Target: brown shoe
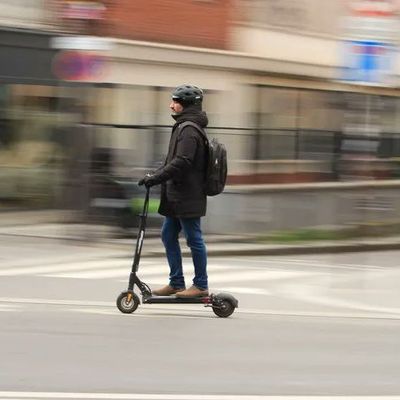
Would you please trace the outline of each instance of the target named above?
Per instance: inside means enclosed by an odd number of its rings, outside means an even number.
[[[209,293],[208,290],[201,289],[193,285],[188,289],[181,291],[180,291],[176,293],[176,297],[184,298],[195,297],[204,297],[208,296]]]
[[[152,291],[152,294],[156,296],[169,296],[185,290],[185,288],[175,288],[169,285],[166,285],[165,287]]]

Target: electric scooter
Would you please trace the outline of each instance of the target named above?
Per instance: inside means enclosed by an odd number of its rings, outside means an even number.
[[[116,302],[118,309],[123,313],[129,314],[134,312],[138,307],[140,303],[140,298],[134,291],[135,284],[141,292],[142,304],[202,304],[206,307],[211,307],[214,313],[219,317],[225,318],[230,316],[238,306],[238,300],[229,293],[210,294],[209,296],[203,297],[180,298],[174,295],[168,296],[159,296],[153,295],[149,286],[140,280],[137,274],[139,266],[142,248],[145,235],[147,217],[149,205],[150,188],[147,188],[144,202],[143,211],[140,215],[139,233],[137,239],[133,263],[129,279],[128,289],[119,295]]]

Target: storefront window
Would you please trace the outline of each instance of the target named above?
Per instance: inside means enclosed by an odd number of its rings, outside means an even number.
[[[295,151],[295,141],[296,127],[298,123],[298,112],[297,108],[298,102],[298,93],[296,89],[276,88],[265,87],[259,89],[261,92],[259,96],[258,112],[259,128],[255,142],[255,159],[292,159]]]
[[[58,108],[58,101],[56,88],[52,86],[28,85],[8,85],[2,87],[0,104],[1,126],[0,141],[2,145],[0,149],[0,201],[7,204],[27,206],[54,206],[57,200],[58,190],[62,181],[63,164],[66,156],[65,147],[66,139],[62,128],[68,124],[68,120]]]
[[[340,179],[344,177],[359,178],[359,175],[351,175],[347,170],[350,164],[352,169],[357,160],[369,160],[370,164],[363,169],[371,169],[363,178],[383,177],[388,178],[397,174],[388,163],[379,165],[378,159],[400,157],[400,99],[396,97],[359,93],[291,88],[266,87],[258,87],[259,93],[258,113],[254,114],[257,126],[254,142],[254,158],[258,160],[301,160],[319,163],[327,179]]]

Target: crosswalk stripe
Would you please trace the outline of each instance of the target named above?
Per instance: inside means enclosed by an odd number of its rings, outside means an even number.
[[[296,395],[245,395],[232,394],[228,395],[220,394],[153,394],[151,393],[145,394],[104,393],[83,393],[61,392],[8,392],[4,391],[0,393],[0,399],[70,399],[125,400],[305,400],[310,399],[311,396]],[[312,397],[313,400],[338,400],[342,399],[351,400],[377,400],[381,399],[392,400],[399,400],[400,397],[395,395],[381,396],[353,396],[345,395],[341,396],[317,395]]]
[[[79,252],[73,251],[69,253],[63,253],[62,255],[56,254],[47,254],[43,257],[42,264],[43,265],[71,264],[80,262],[82,259],[82,255],[80,256]],[[87,254],[83,255],[86,259],[88,261],[117,259],[121,257],[121,251],[116,251],[108,250],[105,252],[97,252],[90,255]],[[15,268],[32,267],[37,266],[38,262],[38,258],[31,258],[27,257],[23,259],[11,260],[7,261],[7,269]],[[129,259],[129,256],[125,257]]]
[[[119,267],[126,267],[128,270],[132,261],[129,259],[122,260],[120,259],[109,259],[105,260],[103,259],[101,260],[95,260],[79,262],[79,261],[71,263],[64,263],[57,265],[34,266],[30,267],[14,268],[10,268],[0,269],[0,276],[17,275],[30,275],[60,272],[64,272],[82,270],[112,266],[116,268]],[[142,264],[151,264],[154,262],[144,260]]]
[[[289,259],[282,258],[284,259],[265,257],[260,257],[256,256],[249,259],[245,257],[231,258],[224,258],[225,261],[235,264],[241,263],[242,264],[249,260],[253,264],[258,264],[262,267],[270,267],[275,265],[278,266],[282,265],[291,266],[302,266],[320,268],[328,268],[357,270],[374,269],[386,269],[387,267],[380,266],[376,265],[360,264],[332,263],[327,262],[323,260],[313,259],[297,259],[287,258]]]
[[[10,312],[21,311],[21,306],[13,304],[14,305],[0,304],[0,312]]]
[[[269,296],[272,294],[271,291],[264,289],[260,288],[248,287],[222,287],[218,288],[215,288],[215,292],[223,291],[226,292],[237,294],[245,294],[258,295]]]
[[[315,276],[315,273],[298,272],[274,271],[247,271],[223,273],[214,273],[210,269],[208,273],[210,282],[215,283],[235,282],[254,281],[261,280],[265,281],[285,279],[289,278],[311,276]],[[163,277],[165,282],[165,276],[159,278],[155,277],[151,277],[148,279],[143,279],[146,283],[151,285],[164,283],[162,279]]]
[[[0,276],[9,276],[32,275],[59,278],[86,279],[100,279],[127,278],[130,272],[132,260],[129,258],[107,258],[109,259],[90,260],[72,263],[64,263],[57,265],[49,265],[30,267],[0,269]],[[256,269],[246,269],[237,264],[227,263],[209,263],[208,268],[209,280],[216,283],[255,281],[259,280],[266,281],[313,276],[317,273],[314,272],[292,271],[287,271],[275,270],[270,268]],[[154,259],[143,259],[141,263],[139,272],[140,278],[149,284],[163,284],[169,272],[169,270],[166,260]],[[193,272],[193,267],[190,259],[184,259],[184,270],[187,274]]]
[[[64,272],[66,273],[51,274],[47,274],[44,276],[53,277],[68,278],[91,279],[95,279],[118,278],[128,276],[130,272],[130,265],[127,265],[123,268],[113,268],[100,270],[82,271],[83,272],[78,271],[74,273]],[[169,272],[168,266],[160,264],[156,266],[146,267],[138,273],[144,278],[149,277],[160,276],[165,277]],[[231,268],[227,266],[219,265],[215,265],[209,269],[214,271],[219,270],[231,270]]]
[[[234,272],[227,274],[212,274],[212,282],[238,281],[245,281],[261,279],[274,280],[287,279],[287,278],[308,276],[315,275],[314,273],[305,272],[287,271],[280,271],[268,270],[262,271],[258,270],[254,271],[248,271],[244,270],[239,272]]]

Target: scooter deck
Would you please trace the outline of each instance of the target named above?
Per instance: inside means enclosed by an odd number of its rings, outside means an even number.
[[[197,297],[183,298],[177,297],[174,295],[170,296],[152,296],[145,299],[143,299],[143,303],[146,304],[202,304],[208,304],[211,302],[209,296],[203,297]]]

